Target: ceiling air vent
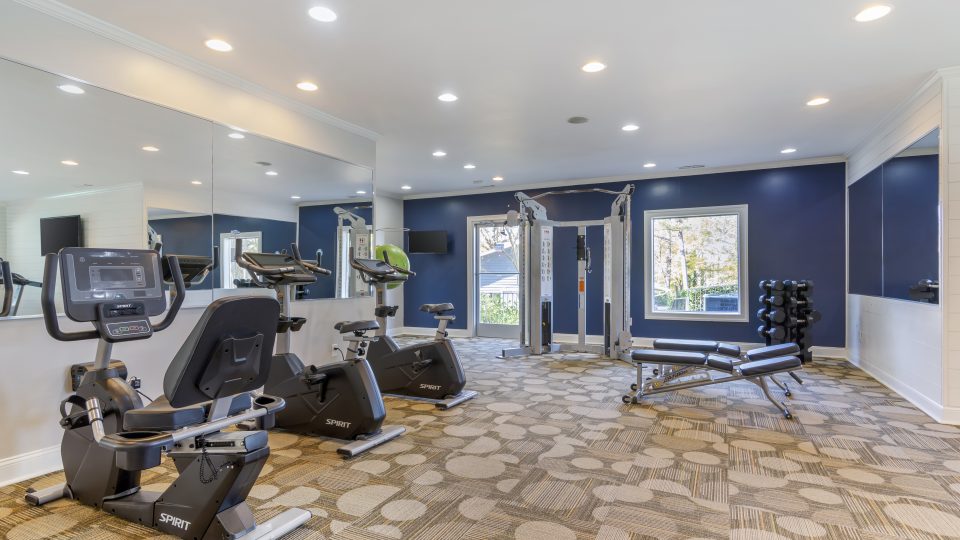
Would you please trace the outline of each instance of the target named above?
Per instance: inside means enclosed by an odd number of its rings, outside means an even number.
[[[586,117],[580,116],[573,116],[568,119],[567,122],[571,124],[583,124],[588,122],[590,120]]]
[[[680,170],[695,169],[703,168],[706,166],[701,164],[696,164],[694,165],[687,165],[679,167]]]

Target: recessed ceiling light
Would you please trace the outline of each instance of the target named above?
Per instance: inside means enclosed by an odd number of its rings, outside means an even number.
[[[475,169],[477,165],[470,163],[463,165],[464,170],[465,169]]]
[[[492,178],[492,181],[497,182],[503,181],[505,179],[501,176],[496,176]]]
[[[400,189],[405,190],[411,190],[412,188],[412,186],[408,185],[404,185],[400,187],[402,188]]]
[[[309,17],[321,22],[332,22],[336,21],[338,17],[336,13],[329,8],[322,6],[317,6],[308,10]]]
[[[357,190],[355,194],[362,195],[366,194],[366,191],[362,190]]]
[[[437,99],[444,102],[454,102],[458,100],[459,99],[455,94],[449,93],[444,93],[440,95],[439,95]]]
[[[797,152],[797,148],[787,147],[789,148],[785,148],[780,151],[781,154],[791,154]]]
[[[296,200],[302,199],[301,198],[301,196],[297,195],[293,195],[289,198]]]
[[[648,163],[644,163],[643,166],[645,168],[651,168],[656,167],[656,163],[652,162],[646,162]]]
[[[886,16],[892,11],[892,7],[888,5],[876,5],[867,8],[859,12],[854,18],[855,21],[860,22],[869,22],[877,20]]]
[[[830,99],[825,97],[817,97],[810,100],[805,104],[808,106],[820,106],[830,102]]]
[[[144,146],[143,145],[142,150],[149,152],[158,152],[159,150],[160,149],[154,146]]]
[[[11,171],[13,174],[22,175],[27,175],[31,174],[27,171],[23,170],[13,170]]]
[[[64,84],[57,87],[64,92],[77,95],[86,93],[84,89],[76,85],[70,84]]]
[[[441,150],[436,150],[438,151],[435,151],[431,154],[435,157],[444,157],[448,154],[446,152]]]
[[[271,171],[267,171],[265,174],[269,176],[277,176],[279,173],[275,171],[269,170]]]
[[[243,139],[246,137],[241,133],[237,132],[233,132],[227,136],[233,139]]]
[[[191,180],[191,184],[196,185],[202,185],[202,181],[197,180],[193,180],[192,182]]]
[[[630,132],[639,130],[639,126],[631,123],[632,124],[627,124],[621,127],[622,131]]]
[[[571,124],[583,124],[588,122],[590,120],[586,117],[580,116],[574,116],[569,118],[568,118],[567,122]]]
[[[318,85],[312,82],[308,81],[303,81],[296,84],[297,88],[304,91],[311,92],[318,90]]]
[[[229,52],[233,50],[233,46],[229,43],[223,40],[217,39],[210,39],[205,42],[205,44],[207,47],[215,51],[222,52]]]
[[[64,160],[60,162],[62,163],[61,164],[69,166],[75,166],[79,165],[79,163],[75,161],[71,160]]]
[[[592,61],[582,66],[582,71],[589,73],[594,73],[602,71],[606,69],[606,65],[600,62]]]

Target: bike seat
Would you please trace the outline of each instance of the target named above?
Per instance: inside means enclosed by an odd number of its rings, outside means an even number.
[[[335,330],[339,331],[342,334],[352,333],[360,331],[368,331],[380,329],[380,325],[375,321],[342,321],[335,324]]]
[[[424,304],[420,306],[420,311],[429,313],[440,314],[454,310],[454,305],[451,303],[441,303],[439,304]]]
[[[128,411],[123,415],[124,431],[172,431],[205,422],[211,402],[206,402],[187,407],[179,408],[172,407],[164,395],[142,408]],[[252,407],[252,400],[250,394],[243,393],[235,396],[231,403],[229,415],[237,414]]]

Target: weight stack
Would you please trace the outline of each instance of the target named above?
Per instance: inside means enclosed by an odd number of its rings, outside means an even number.
[[[790,288],[794,291],[791,300],[793,315],[788,321],[791,327],[791,341],[800,346],[802,362],[807,363],[812,361],[812,353],[810,349],[812,345],[811,330],[813,325],[822,318],[821,313],[815,309],[812,296],[814,285],[812,281],[806,280],[790,281]]]
[[[780,280],[765,280],[760,282],[760,287],[763,292],[759,299],[761,306],[757,314],[761,324],[758,328],[758,333],[767,346],[789,342],[789,328],[787,324],[790,316],[788,283]]]

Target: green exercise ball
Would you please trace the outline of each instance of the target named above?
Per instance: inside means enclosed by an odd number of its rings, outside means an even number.
[[[409,258],[405,252],[398,246],[389,244],[379,245],[375,247],[375,257],[380,260],[386,261],[395,266],[406,270],[410,270],[410,263]],[[393,289],[401,286],[404,282],[394,282],[387,285],[387,289]]]

